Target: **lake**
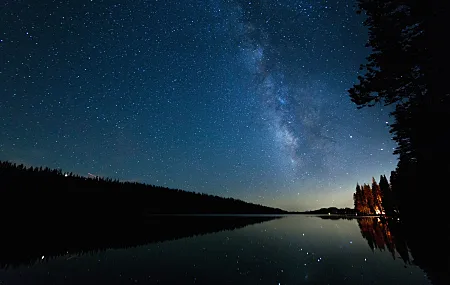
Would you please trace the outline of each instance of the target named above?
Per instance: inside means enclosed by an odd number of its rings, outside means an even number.
[[[52,234],[38,241],[34,238],[27,237],[20,241],[10,240],[0,248],[0,285],[51,284],[271,284],[275,285],[294,284],[431,284],[426,275],[413,261],[406,246],[385,223],[375,218],[359,219],[339,219],[335,217],[326,217],[298,215],[269,217],[234,217],[228,220],[220,217],[174,217],[162,222],[157,219],[146,224],[146,232],[129,228],[118,233],[106,233],[102,235],[87,234],[79,236],[79,230],[60,235]]]

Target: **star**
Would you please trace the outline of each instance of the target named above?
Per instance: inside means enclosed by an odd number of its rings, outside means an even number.
[[[301,211],[327,207],[332,203],[338,207],[352,206],[352,199],[343,196],[333,202],[336,185],[345,185],[349,181],[362,181],[395,168],[395,155],[378,157],[377,168],[368,169],[353,161],[364,161],[372,150],[395,149],[386,128],[391,118],[379,115],[376,121],[363,110],[358,110],[347,95],[358,72],[354,61],[363,62],[367,54],[362,20],[346,2],[322,5],[295,5],[282,1],[268,1],[263,5],[233,0],[227,1],[216,0],[203,5],[182,1],[175,4],[162,1],[127,1],[120,5],[91,1],[81,6],[70,0],[62,7],[58,1],[43,5],[38,1],[28,1],[26,5],[9,5],[7,9],[0,9],[0,26],[9,27],[1,34],[0,81],[0,124],[2,132],[0,160],[24,161],[33,166],[47,166],[78,174],[95,173],[103,177],[140,182],[264,203],[289,210]],[[384,169],[380,165],[390,165],[392,169]]]

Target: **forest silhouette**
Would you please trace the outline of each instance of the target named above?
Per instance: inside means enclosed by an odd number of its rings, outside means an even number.
[[[26,214],[39,215],[43,214],[76,216],[81,215],[91,215],[108,217],[114,216],[138,218],[153,214],[283,214],[285,210],[245,202],[241,200],[210,195],[133,182],[121,182],[109,178],[93,177],[88,178],[61,171],[63,170],[38,167],[27,167],[22,164],[18,165],[13,163],[0,161],[0,179],[1,183],[0,194],[3,208],[7,207],[16,209],[18,214]]]
[[[372,50],[365,63],[361,65],[357,83],[349,91],[350,98],[360,108],[378,105],[391,106],[394,121],[389,127],[397,146],[393,154],[399,155],[396,170],[391,172],[390,181],[391,196],[389,198],[390,208],[398,211],[403,231],[408,239],[407,244],[416,264],[425,270],[434,284],[450,284],[449,274],[450,260],[447,252],[441,254],[442,250],[448,247],[450,224],[447,219],[448,203],[440,194],[446,188],[442,184],[442,180],[450,176],[450,123],[450,94],[448,86],[448,67],[446,59],[448,55],[448,44],[445,36],[448,19],[449,1],[429,1],[357,0],[358,13],[365,15],[364,24],[369,30],[367,45]],[[372,211],[369,195],[365,195],[368,203],[362,207],[366,211]],[[363,187],[362,193],[369,193]],[[387,213],[389,218],[393,213]]]
[[[450,126],[447,122],[450,115],[450,92],[445,78],[448,70],[442,58],[447,58],[446,44],[438,32],[445,26],[448,10],[448,1],[426,1],[358,0],[358,12],[365,15],[364,25],[369,29],[369,39],[366,45],[372,52],[367,58],[367,63],[361,65],[357,83],[349,91],[351,99],[359,108],[378,105],[392,105],[394,110],[391,114],[395,121],[389,127],[397,146],[394,152],[399,158],[396,170],[391,173],[391,187],[397,198],[397,205],[403,216],[418,216],[418,210],[422,213],[445,213],[445,202],[435,196],[429,189],[440,189],[440,180],[450,174]]]

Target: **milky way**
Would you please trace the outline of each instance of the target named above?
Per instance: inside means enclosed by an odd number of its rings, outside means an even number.
[[[311,166],[331,176],[330,170],[333,166],[333,158],[336,154],[336,141],[333,137],[337,135],[329,122],[331,118],[331,104],[327,104],[325,84],[318,81],[291,80],[285,76],[286,70],[285,65],[275,56],[281,52],[271,42],[270,34],[264,29],[264,25],[260,27],[244,19],[242,6],[236,3],[232,11],[238,11],[236,35],[237,35],[242,59],[249,72],[253,74],[256,82],[255,91],[262,107],[261,118],[267,125],[269,132],[274,137],[274,142],[282,155],[281,159],[284,164],[283,170],[288,174],[292,171],[296,179],[304,178]],[[270,5],[261,5],[260,14],[265,24],[269,24],[273,19]],[[312,9],[312,5],[298,0],[293,12],[301,13]],[[234,14],[229,10],[227,14]]]
[[[198,1],[78,1],[54,2],[28,0],[2,2],[0,12],[0,108],[0,159],[59,168],[85,175],[92,174],[238,198],[288,209],[306,210],[324,206],[350,206],[355,183],[370,181],[371,177],[389,173],[396,163],[388,129],[389,120],[385,107],[357,110],[346,92],[356,81],[359,66],[369,51],[364,47],[367,33],[352,3],[339,1],[231,1],[220,0]]]
[[[285,78],[283,68],[275,65],[269,66],[270,55],[266,55],[266,51],[271,49],[270,43],[265,35],[265,41],[252,40],[251,35],[256,28],[247,23],[243,35],[242,57],[249,70],[254,75],[257,82],[255,91],[259,98],[262,109],[261,119],[265,122],[277,146],[286,157],[296,175],[301,176],[311,162],[312,157],[319,156],[319,161],[313,160],[325,167],[324,160],[327,154],[325,151],[329,148],[333,139],[323,134],[326,126],[321,119],[322,98],[319,98],[318,94],[313,94],[314,90],[309,90],[301,87],[302,83],[294,84],[289,84]],[[262,30],[260,34],[266,34]]]

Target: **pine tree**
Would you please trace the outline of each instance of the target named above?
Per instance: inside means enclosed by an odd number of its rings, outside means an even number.
[[[373,52],[367,58],[367,63],[360,66],[364,74],[358,77],[359,83],[353,86],[349,91],[352,101],[361,107],[374,105],[379,102],[387,105],[395,104],[396,108],[393,114],[396,120],[391,126],[391,130],[398,145],[396,153],[400,154],[400,159],[414,159],[418,157],[414,144],[415,134],[411,128],[415,119],[414,114],[411,112],[419,102],[418,98],[422,97],[427,91],[427,84],[425,72],[430,65],[425,51],[426,39],[423,31],[422,14],[419,6],[414,3],[419,1],[358,0],[359,13],[364,12],[367,17],[363,24],[369,28],[369,39],[367,46],[372,48]]]
[[[380,187],[377,183],[374,177],[372,177],[372,192],[374,203],[374,209],[376,214],[380,214],[383,212],[384,212],[382,205],[382,197]]]
[[[366,214],[373,214],[375,213],[374,206],[374,201],[371,188],[370,189],[370,185],[364,184],[363,187],[362,192],[363,190],[363,213]]]
[[[355,210],[360,213],[364,212],[363,211],[362,198],[362,191],[360,186],[357,182],[356,191],[353,195],[354,201]]]

